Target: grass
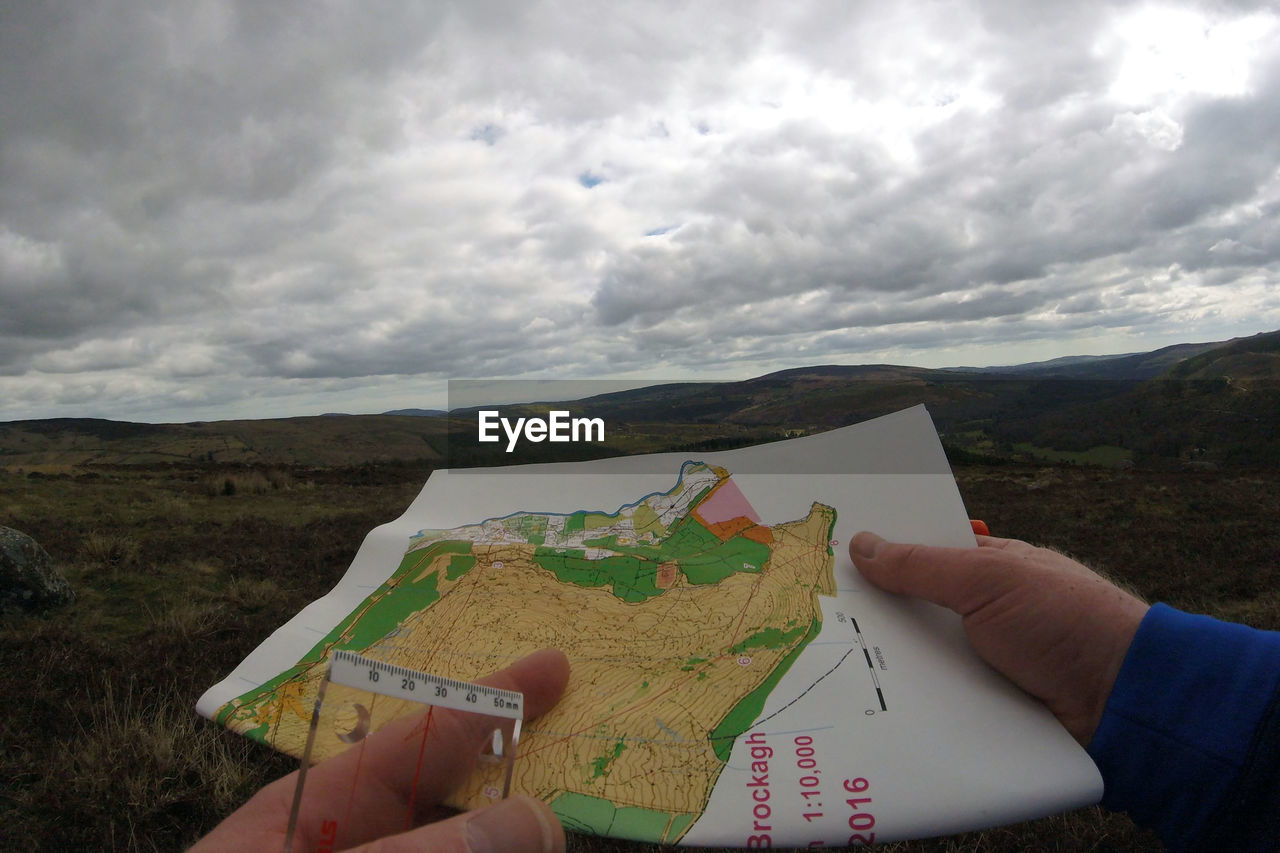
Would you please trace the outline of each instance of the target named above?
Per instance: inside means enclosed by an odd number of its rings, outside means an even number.
[[[76,604],[45,614],[0,616],[0,667],[6,685],[0,727],[0,850],[172,850],[196,839],[265,782],[293,769],[296,763],[205,722],[192,712],[195,700],[293,612],[328,590],[340,578],[368,529],[397,517],[418,492],[427,472],[421,467],[391,466],[292,472],[293,489],[208,496],[203,485],[208,469],[152,467],[60,471],[35,477],[0,471],[0,523],[27,532],[41,542],[77,593]],[[316,488],[296,488],[297,482],[319,479]]]
[[[229,741],[191,714],[190,708],[177,701],[178,691],[162,685],[141,686],[133,679],[121,688],[107,678],[89,686],[100,700],[90,707],[88,717],[70,735],[59,738],[53,751],[56,764],[66,773],[35,780],[30,793],[37,803],[56,804],[57,813],[73,819],[84,833],[96,835],[118,849],[162,851],[173,834],[185,831],[187,819],[200,802],[218,811],[233,809],[257,787],[247,745]]]
[[[0,663],[5,697],[0,718],[0,850],[166,850],[181,847],[203,834],[264,783],[293,769],[296,763],[196,717],[194,700],[284,621],[340,579],[367,531],[402,514],[427,477],[424,465],[366,465],[334,469],[272,465],[278,476],[245,468],[207,466],[62,467],[37,473],[0,471],[0,523],[36,536],[77,591],[77,603],[50,613],[0,616]],[[1150,598],[1272,629],[1280,625],[1280,472],[1159,472],[1068,466],[964,466],[956,472],[970,514],[988,521],[994,533],[1053,545],[1110,573]],[[1158,850],[1160,845],[1124,817],[1092,808],[1037,821],[944,839],[889,845],[893,851]],[[569,849],[586,853],[646,853],[652,846],[573,835]],[[231,494],[206,484],[238,476]]]
[[[126,535],[112,532],[94,531],[84,538],[80,550],[84,558],[89,564],[109,568],[118,568],[134,564],[140,553],[139,543]]]

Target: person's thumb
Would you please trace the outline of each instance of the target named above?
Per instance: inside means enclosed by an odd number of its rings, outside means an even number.
[[[356,848],[359,853],[419,853],[426,851],[448,851],[452,853],[564,853],[566,844],[564,833],[559,821],[546,803],[529,796],[514,796],[493,805],[461,814],[393,836],[385,837]]]
[[[849,552],[854,564],[867,580],[886,591],[917,597],[965,614],[991,596],[993,580],[1002,586],[989,549],[944,547],[890,542],[872,532],[859,532],[850,542]]]

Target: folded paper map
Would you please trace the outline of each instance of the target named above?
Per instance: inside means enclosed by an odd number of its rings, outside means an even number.
[[[892,539],[958,546],[974,546],[966,512],[928,415],[920,406],[855,426],[759,447],[696,455],[663,454],[615,460],[434,473],[403,517],[371,532],[339,586],[288,622],[198,702],[198,711],[247,736],[300,756],[328,653],[338,648],[452,679],[473,680],[541,647],[564,649],[573,667],[568,690],[556,708],[524,727],[511,788],[546,800],[570,830],[648,841],[748,847],[833,846],[937,835],[1026,819],[1095,802],[1102,796],[1101,777],[1086,754],[1044,708],[985,666],[967,645],[957,616],[932,605],[882,593],[862,580],[846,554],[849,537],[866,528]],[[476,807],[496,795],[495,767],[482,765],[453,804]],[[335,739],[312,757],[344,746]]]

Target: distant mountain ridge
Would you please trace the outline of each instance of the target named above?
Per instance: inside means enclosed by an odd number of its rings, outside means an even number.
[[[1005,367],[936,369],[891,365],[819,365],[789,369],[742,381],[674,383],[610,393],[555,405],[609,423],[611,445],[581,450],[591,456],[676,450],[698,452],[823,431],[924,402],[953,458],[987,462],[1011,459],[1126,462],[1143,464],[1280,465],[1280,331],[1276,331],[1222,342],[1175,345],[1144,353],[1071,357]],[[0,423],[0,467],[156,464],[350,465],[411,460],[434,465],[508,464],[515,461],[493,444],[458,455],[477,430],[472,408],[451,413],[439,409],[402,409],[383,414],[162,424],[64,418]],[[517,461],[559,460],[545,445],[533,449],[542,455]],[[539,406],[502,406],[511,414],[539,412]]]
[[[435,417],[444,416],[449,414],[448,410],[438,409],[404,408],[383,412],[384,415],[426,417]]]
[[[1251,338],[1244,338],[1227,341],[1192,344],[1176,344],[1148,352],[1098,356],[1073,356],[1012,366],[981,368],[965,368],[966,371],[1003,375],[1029,375],[1044,378],[1100,379],[1149,379],[1156,378],[1184,360]]]

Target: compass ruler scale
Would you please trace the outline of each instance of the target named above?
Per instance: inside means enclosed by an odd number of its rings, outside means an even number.
[[[405,715],[406,702],[427,713],[423,735],[424,747],[433,711],[438,707],[494,719],[494,727],[482,759],[504,763],[502,789],[492,793],[504,799],[509,793],[524,712],[524,696],[519,692],[448,678],[369,658],[344,649],[330,653],[327,672],[317,693],[295,790],[284,848],[285,853],[300,853],[295,843],[307,793],[308,771],[318,737],[330,736],[361,750],[367,737],[384,723]],[[341,849],[341,836],[350,822],[349,807],[361,782],[358,762],[356,773],[344,781],[348,807],[343,814],[324,813],[318,826],[316,850]],[[405,826],[412,825],[412,810],[419,780],[420,765],[415,771]]]

